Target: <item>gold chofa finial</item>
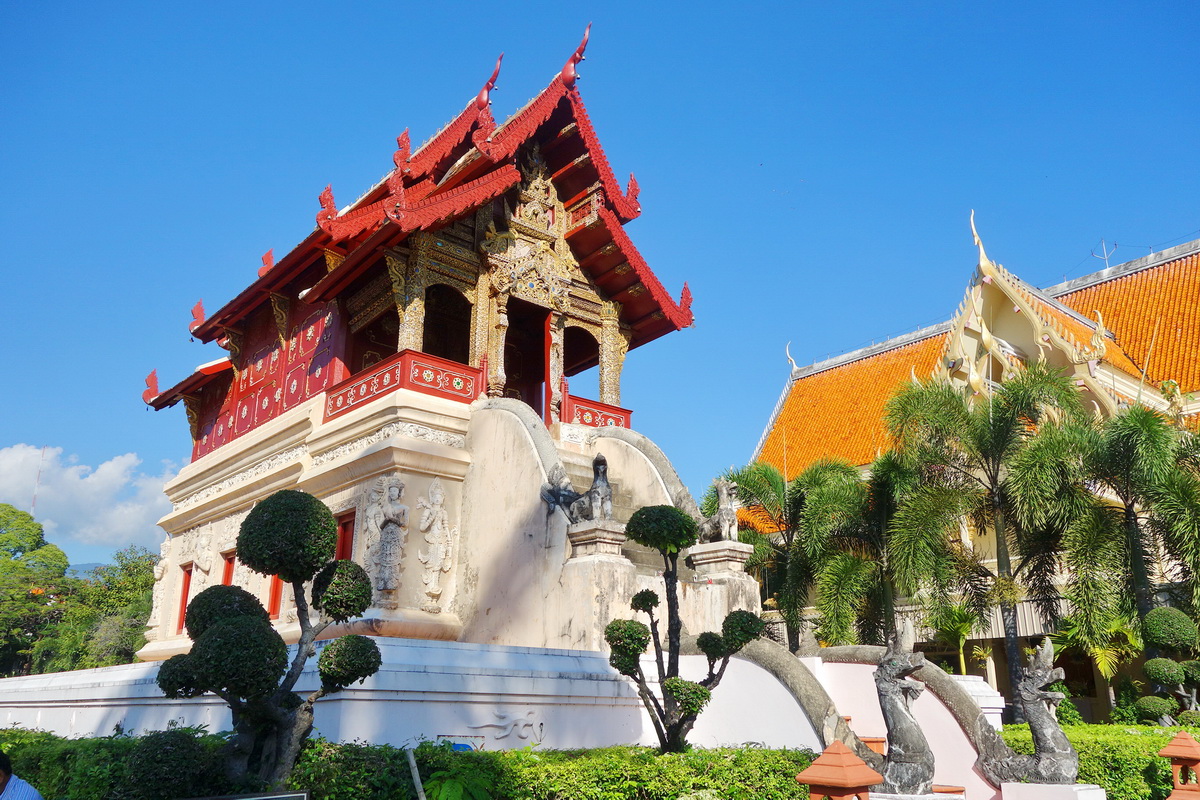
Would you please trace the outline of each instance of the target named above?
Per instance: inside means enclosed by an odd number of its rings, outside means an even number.
[[[986,254],[982,241],[977,232],[974,220],[975,213],[972,208],[970,215],[970,222],[974,244],[978,247],[979,253],[979,262],[978,266],[982,268],[986,265],[992,265]]]

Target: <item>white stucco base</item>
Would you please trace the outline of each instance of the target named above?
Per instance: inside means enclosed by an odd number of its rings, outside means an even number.
[[[611,669],[604,653],[387,638],[376,638],[385,662],[376,676],[317,703],[315,733],[333,741],[363,740],[400,746],[446,736],[481,749],[520,748],[536,742],[548,748],[587,748],[629,743],[656,744],[652,727],[631,683]],[[155,682],[158,662],[0,680],[0,725],[41,729],[67,736],[110,735],[115,725],[134,733],[165,729],[171,720],[219,731],[230,728],[229,710],[215,696],[179,701],[164,699]],[[819,751],[818,737],[794,697],[766,671],[746,661],[734,660],[689,739],[698,746],[735,745],[753,741],[771,747],[804,747]],[[702,657],[683,658],[684,677],[702,677],[705,661]],[[299,690],[313,690],[317,684],[314,658],[298,685]]]

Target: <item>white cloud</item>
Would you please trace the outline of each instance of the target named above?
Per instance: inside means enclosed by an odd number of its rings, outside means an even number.
[[[135,543],[155,550],[164,535],[155,522],[170,510],[170,505],[162,491],[163,486],[177,471],[166,463],[158,475],[140,471],[141,460],[133,453],[119,455],[93,467],[83,464],[73,455],[64,456],[63,448],[41,448],[25,444],[0,448],[0,500],[28,512],[37,485],[36,517],[44,526],[47,538],[70,552],[72,544],[117,548]]]

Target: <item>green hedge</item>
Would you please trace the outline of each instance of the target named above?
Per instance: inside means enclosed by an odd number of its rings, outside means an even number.
[[[492,800],[673,800],[709,790],[728,800],[783,800],[808,797],[807,788],[796,783],[795,775],[811,763],[815,755],[809,751],[748,748],[695,749],[687,753],[659,756],[650,748],[619,747],[582,751],[558,751],[535,748],[514,751],[456,752],[444,746],[425,744],[415,750],[419,769],[427,790],[441,783],[444,796],[453,796],[458,788],[483,788]],[[113,800],[132,797],[131,786],[139,796],[154,798],[153,780],[134,775],[139,738],[121,735],[91,739],[66,739],[47,733],[4,728],[0,733],[0,747],[12,756],[15,771],[36,786],[48,800]],[[335,744],[317,739],[308,742],[292,775],[291,788],[311,790],[314,800],[410,800],[415,797],[405,752],[389,746],[360,743]],[[210,759],[225,740],[191,729],[179,729],[194,737]],[[209,761],[212,786],[196,786],[198,794],[226,793],[217,764]]]
[[[1154,726],[1101,725],[1073,725],[1064,727],[1064,731],[1080,756],[1079,782],[1097,784],[1106,789],[1108,800],[1162,800],[1171,792],[1171,776],[1168,761],[1157,754],[1174,736],[1178,730],[1186,730],[1200,738],[1200,728],[1165,728]],[[1027,724],[1004,727],[1003,738],[1015,751],[1022,753],[1033,753],[1033,745]]]
[[[795,775],[807,767],[815,757],[811,751],[756,748],[695,749],[687,753],[659,756],[653,748],[617,747],[580,751],[558,751],[533,748],[513,751],[458,752],[427,744],[416,749],[419,769],[426,786],[436,774],[484,788],[494,800],[672,800],[708,789],[729,800],[783,800],[808,797],[807,789],[795,782]],[[315,800],[407,800],[413,796],[406,756],[395,748],[357,743],[337,745],[319,740],[308,743],[293,774],[292,787],[310,789]]]

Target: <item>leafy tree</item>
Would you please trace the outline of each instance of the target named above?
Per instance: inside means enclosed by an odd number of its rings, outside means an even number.
[[[231,708],[235,730],[226,761],[229,779],[242,782],[248,777],[282,788],[313,725],[313,706],[318,699],[374,674],[382,663],[374,641],[358,635],[342,636],[325,646],[317,663],[322,686],[303,699],[292,691],[308,659],[315,655],[315,639],[331,624],[360,616],[370,604],[372,586],[364,570],[352,561],[331,561],[335,551],[336,521],[322,501],[301,491],[282,490],[258,504],[243,522],[236,545],[241,562],[263,575],[276,575],[291,585],[302,635],[289,665],[285,645],[257,598],[236,586],[213,586],[199,593],[188,606],[184,624],[194,643],[189,653],[170,658],[159,668],[158,685],[169,698],[191,697],[210,692],[222,698]],[[317,618],[314,622],[304,588],[309,584]]]
[[[39,673],[108,666],[136,661],[135,653],[144,643],[145,624],[150,614],[156,556],[141,546],[130,546],[114,553],[114,563],[96,568],[77,584],[77,591],[61,600],[61,618],[47,627],[32,647],[32,670]]]
[[[929,529],[945,529],[948,518],[968,517],[980,535],[993,542],[996,569],[988,568],[978,552],[967,572],[975,589],[986,590],[1000,608],[1004,631],[1004,643],[1011,687],[1019,683],[1021,664],[1016,608],[1022,585],[1047,602],[1057,603],[1057,591],[1051,576],[1055,567],[1056,538],[1060,537],[1065,517],[1024,501],[1019,492],[1024,483],[1013,480],[1012,467],[1046,459],[1020,459],[1036,442],[1045,446],[1056,441],[1036,438],[1043,427],[1054,427],[1055,420],[1075,418],[1080,412],[1078,393],[1064,374],[1041,362],[1022,369],[995,390],[976,396],[969,391],[937,380],[903,387],[888,403],[888,427],[900,451],[922,476],[921,492],[896,515],[893,534],[901,538],[921,536]]]
[[[697,525],[692,518],[674,506],[646,506],[633,514],[626,527],[626,535],[635,542],[659,551],[663,559],[666,606],[667,636],[665,657],[655,610],[661,601],[653,590],[646,589],[634,594],[631,609],[649,615],[649,627],[635,620],[612,620],[605,629],[605,638],[611,650],[610,662],[615,669],[634,680],[659,740],[661,752],[683,752],[687,747],[686,737],[723,676],[730,658],[762,632],[763,622],[757,615],[746,611],[732,611],[723,622],[721,634],[705,632],[698,637],[697,644],[708,660],[707,676],[697,683],[679,677],[682,624],[679,611],[677,566],[681,551],[697,542]],[[640,658],[652,642],[662,699],[650,689],[641,666]]]
[[[0,504],[0,675],[20,675],[29,672],[33,645],[46,628],[61,619],[64,599],[77,589],[78,582],[66,576],[68,559],[61,549],[45,540],[42,526],[30,515],[7,504]]]

